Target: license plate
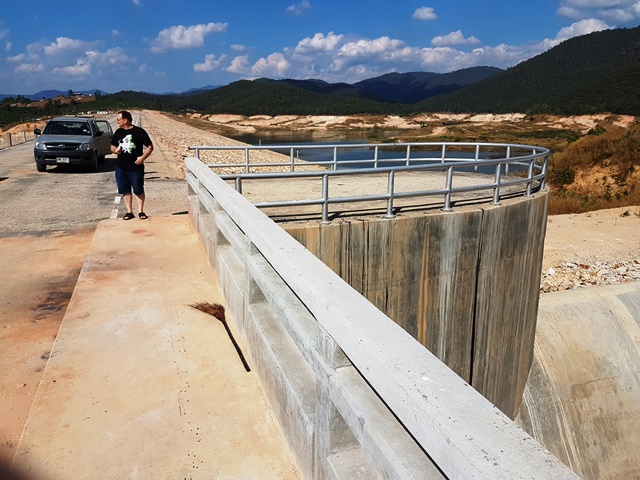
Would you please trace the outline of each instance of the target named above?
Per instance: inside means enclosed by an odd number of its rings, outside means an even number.
[[[69,163],[70,161],[69,157],[57,157],[56,160],[57,163]]]

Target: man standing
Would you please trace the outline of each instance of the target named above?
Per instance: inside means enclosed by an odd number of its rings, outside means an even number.
[[[144,161],[153,151],[153,145],[147,133],[143,128],[133,125],[131,113],[125,110],[118,111],[116,120],[119,128],[115,132],[111,141],[111,152],[117,155],[117,161],[115,174],[118,191],[123,197],[127,211],[123,217],[124,220],[129,220],[134,218],[132,206],[133,201],[132,192],[136,195],[138,202],[139,219],[148,219],[144,211],[145,196],[144,189]]]

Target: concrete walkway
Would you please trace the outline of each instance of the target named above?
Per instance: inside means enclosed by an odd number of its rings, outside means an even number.
[[[196,302],[223,302],[217,284],[186,215],[126,221],[112,220],[100,222],[48,362],[14,460],[14,467],[35,478],[57,479],[294,479],[298,476],[254,374],[246,372],[220,321],[188,306]]]

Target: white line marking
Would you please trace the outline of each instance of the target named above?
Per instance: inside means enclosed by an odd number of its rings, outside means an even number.
[[[114,203],[116,204],[120,204],[122,197],[121,195],[116,195],[115,200],[114,198]]]
[[[111,211],[110,219],[114,219],[118,217],[118,210],[119,209],[115,208]]]

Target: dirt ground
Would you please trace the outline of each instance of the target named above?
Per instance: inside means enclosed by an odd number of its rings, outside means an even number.
[[[0,238],[0,271],[4,283],[0,293],[0,369],[3,373],[0,382],[0,463],[11,462],[36,390],[77,279],[90,246],[93,230],[60,232],[45,236],[25,236]],[[560,290],[596,284],[640,280],[640,205],[575,215],[552,216],[548,220],[542,278],[552,285],[548,291]],[[184,174],[183,159],[193,153],[187,146],[231,141],[210,132],[205,132],[153,112],[144,112],[142,126],[148,129],[156,146],[154,167],[160,176],[168,178],[182,178]],[[586,271],[588,278],[582,281]]]
[[[60,232],[45,236],[25,236],[0,238],[0,269],[3,286],[0,293],[0,372],[0,464],[10,462],[21,436],[24,425],[58,331],[93,237],[93,229],[71,232]]]

